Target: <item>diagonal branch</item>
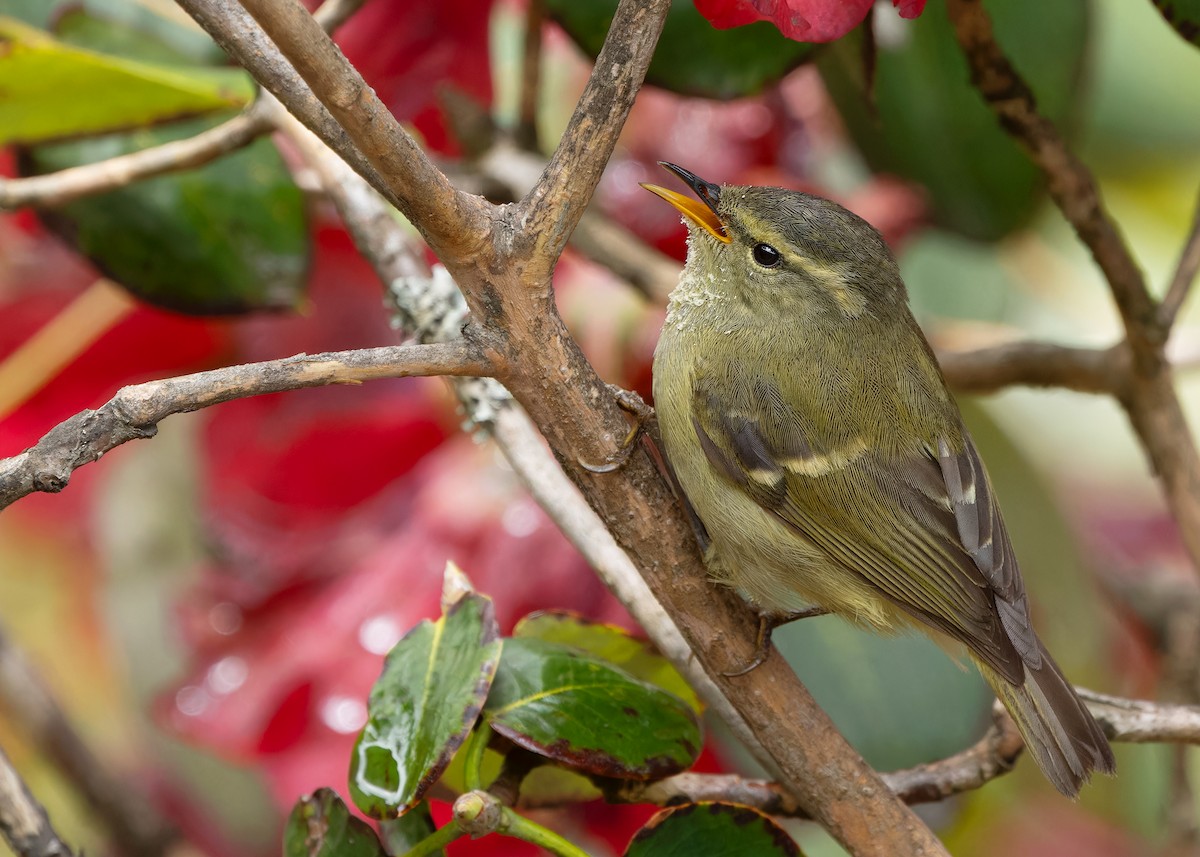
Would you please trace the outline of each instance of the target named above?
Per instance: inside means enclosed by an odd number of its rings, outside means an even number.
[[[1033,161],[1045,174],[1051,195],[1105,275],[1124,323],[1131,370],[1113,392],[1126,412],[1156,475],[1160,478],[1171,511],[1195,569],[1200,573],[1200,456],[1174,387],[1172,372],[1163,350],[1168,330],[1160,319],[1160,308],[1148,292],[1145,280],[1116,226],[1105,209],[1092,174],[1068,148],[1052,124],[1037,112],[1031,91],[996,44],[990,19],[979,0],[947,0],[947,11],[971,70],[972,80],[1007,132],[1025,147]],[[1189,264],[1186,258],[1180,265],[1184,275]]]
[[[4,752],[0,749],[0,831],[18,857],[74,857],[74,852],[65,844],[51,825],[44,809],[33,797]]]
[[[127,857],[163,857],[177,838],[177,833],[158,814],[139,790],[110,773],[69,720],[51,690],[35,671],[29,661],[0,628],[0,705],[12,722],[31,738],[33,744],[67,776],[109,829],[118,851]]]
[[[334,149],[361,175],[395,204],[393,197],[375,169],[343,129],[253,19],[233,0],[177,0],[178,4],[232,57],[247,69],[261,86],[269,91],[309,128]]]
[[[64,205],[81,197],[110,191],[154,176],[201,166],[247,145],[271,128],[266,105],[260,99],[237,116],[187,139],[174,141],[94,163],[73,167],[45,175],[11,179],[0,177],[0,210],[13,210],[26,206],[49,208]]]
[[[1143,373],[1161,362],[1162,331],[1158,323],[1157,306],[1146,285],[1145,278],[1118,229],[1105,208],[1093,176],[1068,147],[1052,123],[1038,112],[1031,90],[996,43],[991,22],[980,0],[948,0],[947,7],[955,32],[970,67],[973,82],[1006,131],[1025,147],[1031,159],[1046,174],[1049,192],[1092,255],[1108,281],[1124,323],[1134,360]]]
[[[643,3],[620,3],[609,31],[622,34],[621,38],[607,38],[595,62],[593,71],[561,141],[537,184],[519,205],[520,215],[517,219],[527,237],[532,241],[535,255],[555,262],[587,206],[606,166],[647,69],[670,6],[669,0],[649,0]]]
[[[492,366],[469,345],[462,342],[442,345],[397,346],[310,355],[302,354],[283,359],[218,369],[123,388],[100,409],[80,412],[52,429],[35,446],[11,458],[0,460],[0,510],[33,491],[56,493],[66,487],[72,472],[127,441],[151,437],[157,432],[157,423],[171,414],[190,412],[239,398],[333,384],[355,384],[374,379],[433,375],[490,376]]]
[[[1171,328],[1200,269],[1200,195],[1198,195],[1190,229],[1170,284],[1160,307],[1160,322],[1166,330]]]
[[[400,125],[316,21],[296,0],[242,0],[242,5],[251,14],[382,178],[383,188],[395,205],[422,233],[432,248],[446,263],[465,262],[477,255],[490,227],[486,214],[490,206],[481,199],[456,190]]]

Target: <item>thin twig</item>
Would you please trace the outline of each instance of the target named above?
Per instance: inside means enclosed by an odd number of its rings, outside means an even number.
[[[74,784],[111,832],[119,852],[130,857],[158,857],[166,852],[178,835],[158,814],[137,790],[111,774],[71,724],[54,695],[33,669],[24,654],[13,646],[0,628],[0,705],[18,727],[30,736],[33,742]]]
[[[1131,743],[1177,743],[1200,744],[1200,707],[1129,699],[1076,687],[1078,694],[1103,728],[1110,740]]]
[[[74,857],[72,850],[65,844],[51,825],[44,809],[33,797],[4,752],[0,748],[0,831],[18,857]]]
[[[1125,348],[1117,346],[1106,349],[1076,348],[1041,342],[1027,341],[982,348],[966,352],[938,350],[937,358],[948,383],[956,392],[974,394],[991,393],[1010,386],[1055,387],[1089,393],[1110,394],[1122,385],[1128,373],[1128,355]]]
[[[1163,341],[1156,305],[1148,289],[1144,277],[1118,229],[1105,208],[1093,176],[1069,148],[1052,123],[1038,112],[1031,90],[995,41],[990,19],[979,0],[948,0],[947,7],[955,32],[970,67],[973,83],[1007,132],[1025,147],[1030,157],[1047,177],[1049,192],[1092,255],[1108,281],[1123,321],[1136,365],[1149,367],[1159,362],[1159,347]]]
[[[881,775],[885,783],[899,798],[910,804],[933,802],[980,787],[1011,770],[1025,748],[1020,733],[999,702],[993,707],[993,724],[979,741],[966,749],[945,759]],[[776,783],[734,775],[684,773],[653,783],[623,783],[608,794],[616,800],[669,806],[684,802],[728,801],[752,806],[768,814],[792,817],[808,817],[802,807]],[[1111,740],[1142,743],[1200,744],[1200,707],[1172,705],[1113,697],[1077,688]]]
[[[264,103],[257,101],[244,112],[212,128],[186,139],[171,142],[90,164],[83,165],[40,176],[12,179],[0,177],[0,210],[13,210],[26,206],[49,208],[64,205],[82,197],[114,190],[147,178],[201,166],[249,144],[272,127]]]
[[[537,116],[540,92],[543,37],[543,25],[545,17],[545,0],[529,0],[526,12],[518,117],[514,138],[518,147],[533,152],[539,151]]]
[[[69,168],[45,175],[17,179],[0,177],[0,210],[14,210],[27,206],[50,208],[64,205],[82,197],[111,191],[154,176],[200,167],[224,155],[244,147],[272,129],[272,116],[275,112],[274,99],[260,98],[238,115],[210,129],[183,140],[173,141],[90,164]],[[314,14],[314,18],[328,32],[334,31],[360,8],[365,0],[327,0]]]
[[[1164,328],[1169,329],[1173,326],[1179,312],[1185,301],[1200,268],[1200,195],[1198,195],[1190,229],[1182,250],[1173,276],[1160,307],[1160,322]]]
[[[157,423],[172,414],[194,411],[239,398],[333,384],[354,384],[373,379],[436,375],[489,376],[492,366],[466,342],[437,345],[396,346],[309,355],[302,354],[283,359],[219,369],[121,388],[103,407],[78,413],[49,431],[35,446],[18,455],[0,461],[0,510],[31,492],[57,493],[65,488],[73,471],[127,441],[151,437],[157,432]]]

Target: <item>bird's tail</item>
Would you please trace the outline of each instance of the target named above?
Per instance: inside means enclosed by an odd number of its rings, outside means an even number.
[[[982,673],[1017,725],[1028,749],[1047,778],[1062,794],[1074,798],[1093,771],[1111,774],[1115,772],[1115,760],[1109,743],[1099,726],[1077,695],[1040,641],[1041,663],[1037,670],[1026,665],[1024,684],[1016,686],[983,664],[979,664]]]

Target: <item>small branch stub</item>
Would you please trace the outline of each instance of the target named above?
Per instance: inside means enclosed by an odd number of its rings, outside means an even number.
[[[498,831],[503,816],[502,806],[494,797],[483,791],[477,790],[461,795],[453,804],[453,818],[459,828],[475,839]]]

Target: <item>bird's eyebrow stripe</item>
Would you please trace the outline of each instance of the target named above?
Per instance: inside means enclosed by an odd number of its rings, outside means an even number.
[[[792,266],[806,273],[814,279],[827,291],[847,317],[856,318],[865,311],[867,304],[866,297],[851,285],[843,272],[834,267],[800,253],[775,229],[770,224],[755,217],[739,217],[737,225],[747,238],[746,246],[751,247],[756,243],[766,243],[777,249]]]

